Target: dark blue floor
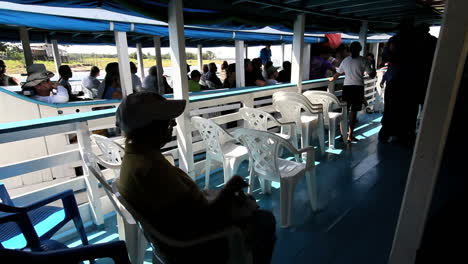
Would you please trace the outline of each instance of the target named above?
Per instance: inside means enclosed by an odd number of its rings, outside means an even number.
[[[397,145],[378,143],[377,134],[380,127],[380,114],[365,114],[359,116],[360,121],[356,132],[361,140],[350,145],[339,143],[335,146],[343,151],[334,151],[316,159],[319,163],[316,168],[319,181],[319,200],[326,206],[319,212],[312,212],[305,186],[305,179],[299,183],[294,197],[293,224],[290,228],[277,228],[277,242],[272,263],[307,263],[330,264],[352,263],[373,264],[385,263],[390,251],[411,158],[410,151]],[[271,195],[263,195],[257,189],[254,194],[262,208],[272,211],[279,221],[279,186],[275,184]],[[118,239],[115,216],[106,221],[106,229],[89,233],[91,244]],[[222,171],[218,171],[211,178],[211,187],[222,186]],[[242,175],[247,175],[246,165],[238,173]],[[147,251],[147,261],[151,264],[151,252]],[[196,181],[202,186],[203,178]],[[110,263],[105,260],[99,263]]]

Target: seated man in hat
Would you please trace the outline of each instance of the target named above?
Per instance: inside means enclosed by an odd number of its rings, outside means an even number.
[[[50,79],[55,75],[51,72],[46,70],[44,64],[32,64],[27,68],[28,76],[26,82],[22,85],[23,94],[29,96],[34,99],[40,101],[48,103],[65,103],[69,101],[69,97],[67,89],[60,85],[51,82]]]
[[[0,86],[14,86],[19,85],[19,81],[16,78],[12,77],[9,76],[5,74],[6,72],[6,66],[3,60],[0,60]]]
[[[161,152],[161,148],[172,139],[172,128],[176,125],[175,118],[183,113],[186,101],[180,100],[168,100],[156,93],[150,92],[142,92],[132,94],[123,99],[116,113],[116,124],[126,135],[125,155],[122,164],[118,187],[120,193],[128,202],[160,232],[174,239],[181,240],[187,240],[196,238],[234,224],[241,228],[244,232],[247,246],[252,250],[253,263],[270,263],[275,240],[275,219],[271,212],[259,210],[255,200],[243,194],[242,189],[249,185],[239,176],[234,176],[213,198],[213,193],[200,191],[197,185],[185,172],[169,163]],[[199,246],[184,249],[172,248],[162,244],[158,245],[171,263],[226,263],[229,246],[226,240],[208,242]]]

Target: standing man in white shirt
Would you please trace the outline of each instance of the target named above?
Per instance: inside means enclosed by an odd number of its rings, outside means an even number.
[[[347,102],[348,108],[350,111],[348,124],[349,124],[348,136],[347,140],[349,143],[353,141],[358,141],[358,139],[353,136],[353,131],[357,121],[357,112],[361,110],[364,99],[364,75],[366,71],[371,77],[375,76],[375,71],[372,70],[367,59],[358,55],[362,49],[360,42],[353,42],[350,47],[351,56],[346,57],[342,62],[337,70],[337,72],[334,76],[330,78],[330,82],[336,80],[340,75],[345,74],[342,99]]]
[[[27,68],[28,76],[26,82],[22,85],[23,94],[29,96],[34,99],[40,101],[48,103],[65,103],[69,101],[69,97],[67,89],[60,85],[51,82],[50,79],[55,75],[51,72],[46,70],[44,64],[32,64]]]

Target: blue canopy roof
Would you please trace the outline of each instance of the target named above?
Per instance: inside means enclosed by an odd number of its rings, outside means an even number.
[[[413,17],[417,23],[423,22],[431,24],[441,23],[441,13],[430,5],[432,1],[425,2],[414,0],[379,0],[375,1],[353,0],[342,0],[338,1],[318,0],[285,1],[273,0],[205,0],[201,1],[189,0],[183,0],[185,24],[234,30],[257,29],[269,26],[281,30],[291,32],[296,14],[300,13],[307,14],[306,33],[333,32],[358,33],[362,21],[368,21],[370,33],[377,32],[393,32],[404,18]],[[168,21],[167,12],[168,0],[70,0],[66,1],[58,0],[7,0],[8,2],[59,7],[88,8],[97,8],[112,11],[129,15],[156,19],[160,21]]]
[[[28,10],[25,6],[21,6],[15,10],[0,9],[0,25],[3,29],[0,41],[17,42],[19,38],[16,27],[23,26],[30,28],[30,42],[49,42],[52,38],[57,40],[60,44],[103,44],[115,45],[113,31],[121,31],[128,32],[128,38],[129,46],[136,46],[136,42],[141,42],[144,47],[150,47],[154,46],[152,36],[162,36],[162,46],[169,46],[168,39],[169,34],[168,28],[164,23],[153,20],[143,21],[152,24],[136,23],[130,22],[140,20],[130,17],[123,22],[100,19],[93,19],[84,17],[70,17],[70,10],[62,15],[58,15],[49,8],[48,12],[56,14],[48,14],[29,11],[20,11],[21,9]],[[283,34],[273,33],[263,33],[192,27],[185,27],[186,46],[195,48],[199,43],[206,47],[223,46],[234,46],[234,40],[245,40],[250,46],[266,44],[292,43],[292,35],[287,33]],[[86,8],[90,7],[90,1],[63,1],[60,6],[70,6]],[[317,43],[325,41],[325,37],[311,36],[304,36],[305,43]],[[54,1],[11,1],[13,2],[50,4]],[[71,12],[79,14],[79,9]],[[381,42],[386,40],[373,40]]]

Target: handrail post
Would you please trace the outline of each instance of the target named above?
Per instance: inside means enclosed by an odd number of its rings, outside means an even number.
[[[367,39],[368,23],[367,21],[362,21],[362,22],[359,34],[359,41],[362,47],[362,49],[360,53],[361,56],[364,56],[366,53],[366,43]]]
[[[129,62],[128,49],[127,37],[126,32],[116,31],[114,33],[117,50],[118,60],[119,73],[120,77],[120,84],[122,91],[122,96],[125,97],[133,93],[133,88]]]
[[[245,75],[244,54],[244,41],[242,40],[235,40],[235,46],[236,66],[236,87],[245,87]]]
[[[197,46],[198,57],[197,55],[199,69],[200,73],[203,73],[203,57],[202,46],[203,45],[199,44]]]
[[[160,36],[154,36],[153,38],[155,49],[156,68],[157,70],[157,81],[158,87],[156,87],[158,90],[159,94],[163,95],[165,93],[165,89],[163,79],[163,67],[162,62],[161,45]]]
[[[304,40],[305,22],[305,18],[306,20],[305,14],[301,14],[297,16],[297,17],[294,23],[294,27],[293,46],[292,51],[293,55],[292,58],[292,62],[291,83],[298,85],[297,86],[297,91],[302,94],[302,74],[303,76],[302,67],[302,62],[304,47]]]
[[[144,68],[144,56],[142,50],[142,43],[140,42],[139,41],[136,45],[137,50],[136,55],[137,53],[137,58],[138,66],[140,70],[140,76],[142,81],[143,81],[145,77]]]
[[[327,90],[327,92],[334,94],[335,92],[335,90],[336,80],[329,82]]]
[[[89,128],[86,121],[76,123],[76,130],[77,134],[78,144],[82,158],[83,175],[85,180],[87,191],[87,197],[89,202],[91,214],[95,225],[100,226],[104,224],[104,220],[101,203],[99,192],[98,181],[94,177],[90,175],[89,171],[84,161],[84,153],[88,152],[92,152],[91,141],[90,135]]]
[[[182,0],[174,0],[169,2],[169,16],[168,23],[169,29],[170,47],[174,84],[174,99],[185,100],[187,105],[182,115],[177,118],[177,124],[176,128],[177,134],[177,140],[179,155],[179,165],[181,169],[194,178],[194,165],[192,143],[192,133],[190,117],[190,112],[188,88],[187,68],[185,48],[185,44]]]
[[[58,47],[58,43],[56,39],[52,39],[51,42],[52,46],[53,56],[55,64],[57,74],[59,74],[59,69],[61,65],[61,58],[60,51]]]
[[[26,68],[33,64],[33,58],[32,51],[30,45],[29,33],[27,28],[22,26],[21,28],[20,26],[20,36],[25,59]]]
[[[312,44],[308,43],[304,45],[303,62],[303,76],[302,80],[309,80],[310,78],[310,70],[311,52],[311,45]]]

